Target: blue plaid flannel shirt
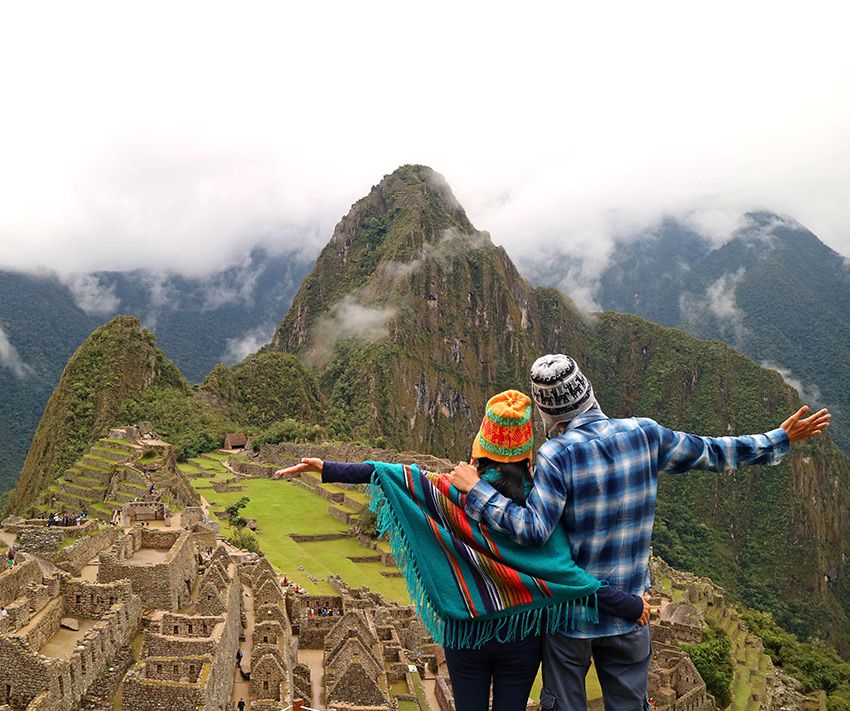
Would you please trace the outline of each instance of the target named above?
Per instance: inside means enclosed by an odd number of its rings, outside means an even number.
[[[565,433],[544,443],[538,452],[534,486],[524,506],[511,502],[485,481],[479,481],[467,495],[466,510],[471,517],[525,545],[542,545],[560,521],[566,527],[574,560],[589,573],[609,583],[611,587],[632,594],[643,594],[649,585],[649,556],[655,509],[658,471],[680,473],[692,469],[730,471],[742,465],[777,464],[790,447],[787,434],[782,428],[758,435],[710,438],[670,430],[647,418],[608,419],[600,409],[594,408],[571,421]],[[637,626],[634,622],[601,613],[599,622],[566,634],[581,638],[595,638],[631,632]]]

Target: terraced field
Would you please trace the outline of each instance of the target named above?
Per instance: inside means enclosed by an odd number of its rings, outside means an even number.
[[[366,586],[392,600],[407,603],[409,599],[402,578],[396,577],[397,569],[381,564],[378,554],[345,535],[349,525],[328,513],[329,506],[342,507],[293,482],[257,478],[241,480],[242,491],[214,492],[211,479],[193,478],[191,483],[209,502],[213,511],[219,511],[246,495],[250,500],[243,514],[257,521],[257,536],[263,552],[275,568],[313,593],[334,593],[327,581],[328,574],[340,575],[349,586]],[[291,532],[302,536],[337,535],[339,539],[318,541],[297,541],[290,537]],[[332,492],[344,495],[353,493],[346,489]],[[365,557],[378,558],[370,561],[351,561]],[[197,466],[205,465],[205,461],[194,461]],[[229,471],[222,479],[232,477]],[[353,491],[365,500],[364,494]],[[319,580],[315,584],[309,576]]]
[[[39,510],[53,510],[65,508],[71,510],[86,509],[92,516],[109,521],[114,509],[122,507],[125,502],[135,500],[146,492],[147,485],[141,472],[129,464],[124,464],[139,454],[139,448],[123,440],[100,439],[44,493]]]
[[[732,704],[728,707],[730,711],[760,711],[767,688],[767,679],[774,669],[772,661],[764,651],[762,641],[747,629],[734,608],[707,606],[699,608],[710,623],[721,630],[729,637],[734,667],[732,686]],[[684,596],[682,591],[672,587],[670,579],[666,578],[659,581],[662,588],[672,595],[674,602],[681,602]]]

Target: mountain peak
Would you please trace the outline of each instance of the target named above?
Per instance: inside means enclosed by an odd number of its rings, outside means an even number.
[[[116,317],[93,332],[72,355],[45,409],[21,472],[12,507],[18,512],[33,502],[39,493],[92,444],[118,422],[120,407],[125,399],[155,385],[169,386],[187,392],[189,388],[178,369],[156,346],[155,335],[143,328],[135,316],[122,315]]]

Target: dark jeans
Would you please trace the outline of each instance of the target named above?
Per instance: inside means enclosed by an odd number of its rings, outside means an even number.
[[[605,711],[648,711],[650,707],[646,695],[651,652],[650,625],[643,625],[629,633],[592,639],[571,638],[561,634],[547,636],[544,641],[543,675],[544,687],[541,697],[541,708],[545,711],[585,711],[587,707],[585,680],[592,658],[602,690]]]
[[[522,640],[502,643],[491,641],[479,649],[444,649],[455,700],[455,708],[459,711],[488,711],[491,682],[493,687],[493,711],[525,711],[529,695],[540,665],[542,653],[542,642],[540,637],[532,637]]]

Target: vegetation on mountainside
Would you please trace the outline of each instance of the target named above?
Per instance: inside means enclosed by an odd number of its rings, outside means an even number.
[[[845,450],[850,452],[850,275],[844,257],[833,251],[803,226],[767,213],[753,213],[731,240],[719,246],[672,220],[661,224],[656,233],[618,246],[601,278],[597,300],[605,308],[631,312],[665,325],[681,327],[699,338],[722,338],[757,361],[784,367],[807,387],[805,398],[813,405],[820,401],[829,405],[835,414],[832,435]],[[557,260],[550,261],[544,282],[560,283]]]
[[[723,631],[708,627],[703,641],[699,643],[682,645],[683,650],[690,656],[701,677],[705,681],[708,692],[714,696],[719,708],[725,708],[732,702],[732,692],[733,666],[730,643],[729,639]]]
[[[272,423],[252,437],[251,444],[253,451],[258,452],[263,445],[284,442],[292,442],[299,443],[320,441],[326,438],[325,430],[320,425],[308,424],[292,418],[288,418]]]
[[[221,447],[228,432],[239,431],[242,427],[205,403],[191,392],[167,387],[151,387],[124,400],[118,412],[117,421],[123,423],[150,422],[154,430],[174,446],[177,459],[182,462],[201,453]]]
[[[749,628],[763,640],[765,649],[776,665],[801,682],[806,692],[821,689],[827,692],[830,711],[850,711],[850,661],[841,658],[832,647],[819,641],[802,642],[793,635],[780,627],[769,613],[743,609],[743,616]]]
[[[137,394],[154,385],[188,392],[188,387],[177,368],[156,348],[153,334],[143,330],[135,317],[120,316],[93,332],[71,357],[39,423],[17,485],[12,507],[18,511],[33,502],[41,491],[69,466],[96,440],[106,435],[109,428],[117,424],[121,404],[128,396]]]
[[[200,388],[198,393],[214,407],[230,417],[255,428],[269,428],[273,423],[286,419],[292,419],[310,423],[320,422],[324,415],[324,400],[315,376],[295,356],[273,351],[265,351],[253,355],[233,367],[217,365]]]

